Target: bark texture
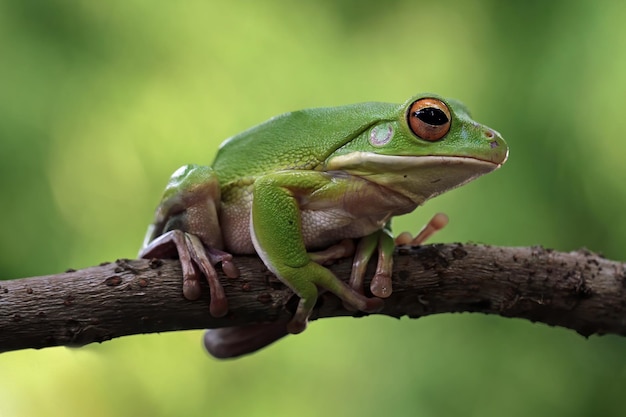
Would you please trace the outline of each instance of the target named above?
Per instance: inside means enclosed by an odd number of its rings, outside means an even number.
[[[180,330],[223,327],[289,319],[297,303],[296,296],[269,272],[258,258],[241,256],[234,259],[242,274],[236,279],[221,278],[230,304],[227,317],[213,318],[208,311],[208,286],[204,286],[202,299],[192,302],[182,298],[180,264],[173,260],[120,260],[81,270],[46,276],[0,281],[0,352],[29,348],[41,348],[60,345],[79,346],[127,335]],[[379,314],[417,318],[432,314],[452,312],[476,312],[521,318],[572,329],[585,336],[608,333],[626,335],[626,272],[624,263],[609,260],[585,250],[563,253],[536,247],[497,247],[469,244],[446,244],[397,249],[394,258],[394,291]],[[322,294],[311,319],[350,315],[359,317],[365,314],[344,309],[340,301],[330,294]],[[329,267],[341,278],[349,279],[351,260],[343,260]]]

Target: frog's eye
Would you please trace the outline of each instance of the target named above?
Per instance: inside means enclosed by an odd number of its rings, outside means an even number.
[[[440,100],[433,98],[422,98],[412,103],[408,113],[408,124],[413,133],[420,138],[429,141],[437,141],[443,138],[448,132],[451,125],[451,119],[450,112],[446,104]]]

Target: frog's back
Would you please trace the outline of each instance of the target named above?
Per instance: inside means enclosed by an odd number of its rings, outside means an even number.
[[[298,170],[314,169],[337,149],[350,141],[379,120],[391,120],[397,117],[399,105],[387,103],[363,103],[345,106],[309,109],[282,114],[226,140],[221,146],[214,161],[213,166],[222,184],[245,177],[257,176],[267,172],[289,169]]]

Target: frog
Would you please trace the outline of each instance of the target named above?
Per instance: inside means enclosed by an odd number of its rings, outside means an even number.
[[[313,108],[285,113],[227,139],[220,145],[212,165],[188,164],[178,169],[169,180],[139,255],[143,258],[178,257],[182,268],[182,295],[189,300],[201,298],[201,281],[206,278],[209,288],[209,315],[223,318],[228,312],[228,303],[218,269],[228,278],[237,279],[240,274],[232,255],[257,254],[270,271],[299,297],[290,322],[210,329],[205,336],[205,346],[215,357],[226,358],[252,352],[287,334],[297,334],[305,329],[321,292],[333,293],[350,309],[368,314],[380,311],[392,291],[393,253],[397,245],[419,245],[448,222],[445,215],[437,214],[415,238],[405,232],[394,239],[390,224],[393,217],[412,212],[431,198],[458,187],[499,168],[506,162],[510,150],[499,132],[473,120],[467,108],[459,101],[430,93],[420,93],[401,103],[371,102],[332,107]],[[352,272],[347,284],[333,274],[327,264],[346,257],[353,257]],[[367,294],[364,284],[367,263],[375,258],[377,266]]]

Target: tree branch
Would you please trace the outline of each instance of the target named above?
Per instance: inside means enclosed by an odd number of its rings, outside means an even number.
[[[236,279],[221,278],[231,307],[226,318],[212,318],[208,311],[208,286],[204,286],[202,299],[193,302],[183,299],[181,291],[181,271],[179,261],[161,260],[120,260],[81,270],[46,276],[0,281],[0,352],[28,348],[40,348],[59,345],[78,346],[133,334],[232,326],[289,319],[297,302],[291,291],[270,274],[258,258],[241,256],[235,259],[242,275]],[[394,291],[379,314],[417,318],[432,314],[451,312],[479,312],[526,319],[572,329],[585,336],[609,333],[626,335],[626,273],[625,263],[607,260],[586,250],[564,253],[539,248],[510,248],[479,245],[446,244],[397,249],[394,258]],[[364,314],[347,311],[333,295],[323,294],[311,318],[317,318]],[[351,266],[350,260],[343,260],[330,267],[338,276],[348,279]],[[373,276],[372,264],[368,275]]]

